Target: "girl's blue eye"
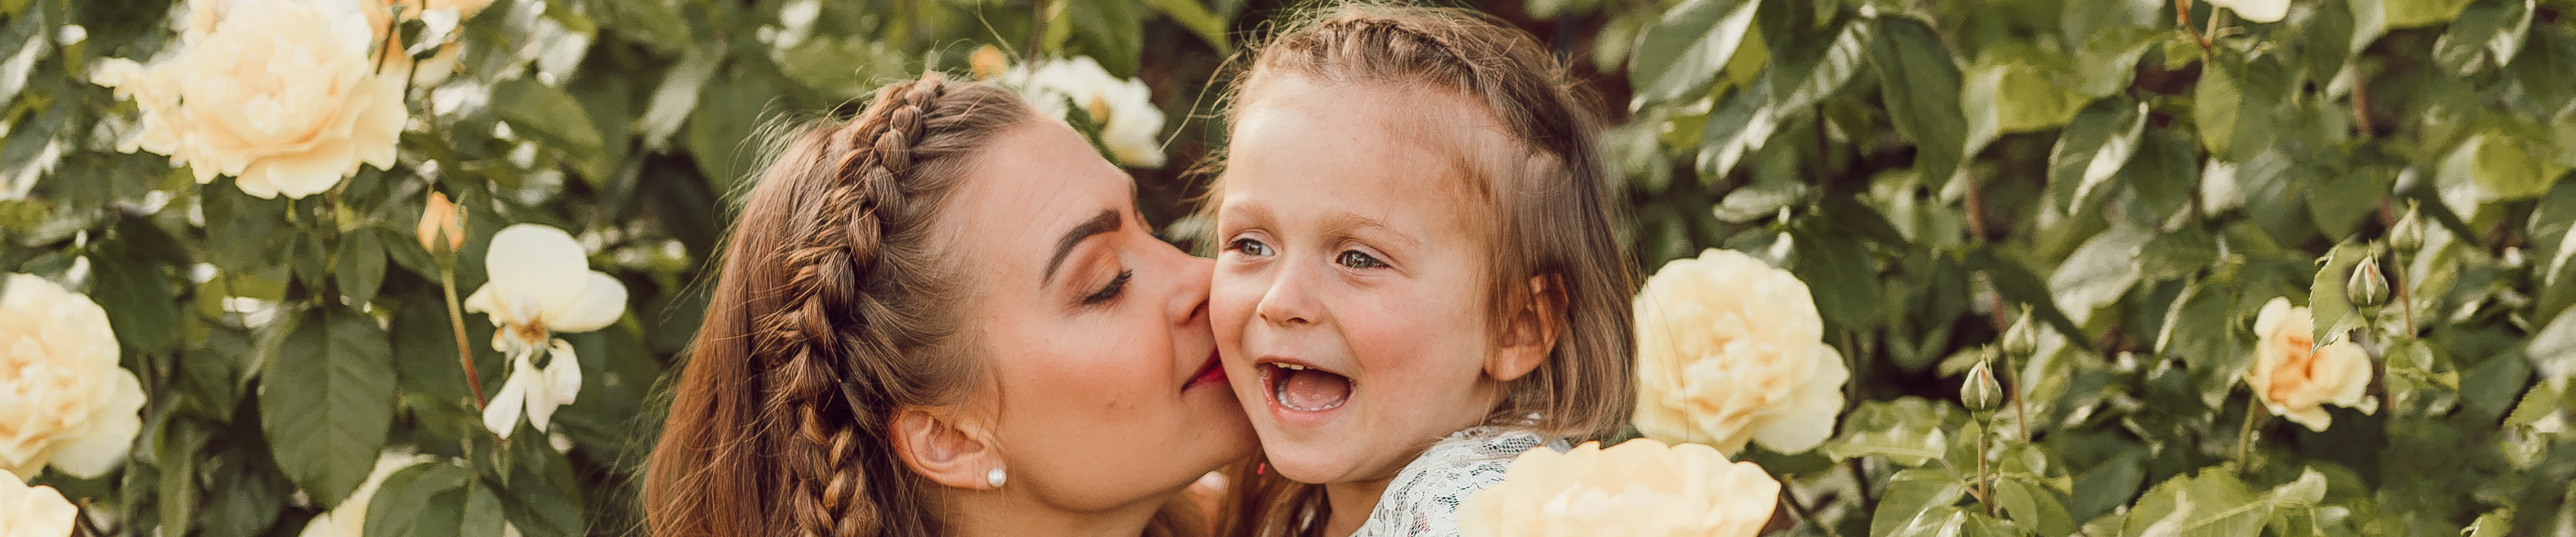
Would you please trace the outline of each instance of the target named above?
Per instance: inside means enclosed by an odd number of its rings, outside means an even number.
[[[1337,256],[1336,262],[1350,268],[1360,269],[1383,268],[1387,266],[1383,261],[1366,253],[1355,250],[1346,250]]]
[[[1273,254],[1269,246],[1256,240],[1245,238],[1239,238],[1229,243],[1227,249],[1240,252],[1246,255],[1265,256]]]

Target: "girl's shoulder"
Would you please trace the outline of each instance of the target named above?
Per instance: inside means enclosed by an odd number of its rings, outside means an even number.
[[[1360,530],[1351,537],[1452,537],[1459,534],[1455,513],[1468,496],[1502,481],[1512,461],[1523,452],[1543,447],[1561,452],[1572,449],[1564,439],[1545,436],[1530,430],[1505,426],[1481,426],[1462,430],[1436,442],[1410,463],[1391,481]]]

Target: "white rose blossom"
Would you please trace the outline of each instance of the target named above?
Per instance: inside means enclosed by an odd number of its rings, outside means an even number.
[[[1645,436],[1672,443],[1705,443],[1731,455],[1751,442],[1784,454],[1808,451],[1830,436],[1844,401],[1841,389],[1850,376],[1839,352],[1822,342],[1822,322],[1807,286],[1795,277],[1741,252],[1711,249],[1696,258],[1675,260],[1647,280],[1634,303],[1638,342],[1638,405],[1633,422]]]
[[[14,476],[0,477],[0,537],[61,537],[73,534],[79,511],[54,487],[42,485],[30,487]]]
[[[2209,0],[2212,5],[2234,11],[2239,16],[2251,22],[2266,23],[2278,22],[2284,18],[2289,4],[2289,0]]]
[[[146,65],[123,59],[102,60],[90,79],[137,103],[143,117],[138,131],[119,143],[122,151],[145,150],[169,156],[173,165],[187,165],[201,184],[223,175],[236,176],[238,187],[253,196],[298,198],[321,192],[355,174],[361,162],[385,170],[395,164],[395,143],[407,117],[402,76],[379,75],[375,58],[379,34],[362,8],[354,3],[295,0],[197,0],[188,7],[179,46]]]
[[[1150,90],[1138,79],[1120,79],[1110,74],[1091,57],[1039,61],[1033,69],[1027,65],[1014,67],[1002,78],[1020,88],[1020,94],[1042,113],[1061,119],[1070,118],[1068,104],[1079,107],[1101,126],[1100,141],[1120,165],[1157,169],[1167,162],[1158,138],[1164,119],[1164,113],[1152,103]]]
[[[85,296],[71,292],[43,278],[24,274],[0,275],[0,470],[21,479],[33,477],[47,464],[68,475],[90,479],[105,474],[125,458],[141,425],[139,412],[146,398],[135,375],[119,366],[119,347],[104,311]]]
[[[593,331],[608,326],[624,314],[627,293],[622,284],[605,273],[589,270],[584,249],[573,237],[559,229],[535,224],[515,224],[494,235],[485,261],[490,280],[463,303],[466,310],[487,314],[497,328],[492,344],[510,360],[512,373],[484,411],[484,424],[503,439],[508,437],[523,413],[537,430],[546,431],[555,408],[573,402],[582,382],[573,348],[552,334]],[[534,362],[541,353],[551,358],[542,369]]]

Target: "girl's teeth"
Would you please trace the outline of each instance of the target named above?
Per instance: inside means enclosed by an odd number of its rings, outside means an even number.
[[[1277,364],[1278,367],[1289,370],[1302,370],[1306,369],[1305,367],[1292,364],[1283,364]]]

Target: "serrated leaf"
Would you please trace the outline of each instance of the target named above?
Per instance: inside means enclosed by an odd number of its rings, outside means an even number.
[[[1721,100],[1716,110],[1710,114],[1701,131],[1702,139],[1695,163],[1703,183],[1714,183],[1722,180],[1751,153],[1761,148],[1779,127],[1779,114],[1769,103],[1769,85],[1761,82],[1774,75],[1766,71],[1757,82],[1734,91]]]
[[[2130,85],[2138,61],[2155,46],[2176,36],[2172,30],[2141,26],[2128,26],[2107,30],[2089,37],[2075,56],[2075,66],[2081,76],[2076,92],[2087,98],[2099,98],[2114,94]]]
[[[2196,475],[2177,476],[2146,491],[2127,516],[2127,527],[2140,528],[2138,536],[2207,537],[2238,537],[2258,534],[2271,512],[2272,505],[2268,498],[2257,494],[2239,479],[2222,470],[2203,469]]]
[[[461,466],[434,462],[409,466],[388,475],[376,491],[364,515],[363,537],[440,537],[459,534],[457,527],[463,515],[463,486],[473,478],[473,472]]]
[[[2345,292],[2347,280],[2363,255],[2371,255],[2367,247],[2357,243],[2346,242],[2337,246],[2320,260],[2321,266],[2310,286],[2309,306],[2313,316],[2313,346],[2318,349],[2339,340],[2353,328],[2359,326],[2361,321]]]
[[[1782,181],[1753,183],[1727,193],[1712,211],[1719,220],[1731,223],[1745,223],[1776,215],[1781,208],[1804,202],[1810,189],[1804,183]]]
[[[386,440],[391,425],[396,384],[387,337],[372,318],[342,307],[330,306],[301,315],[294,323],[280,323],[286,334],[271,346],[260,373],[259,404],[262,428],[277,465],[291,481],[311,495],[315,503],[327,507],[338,505],[365,480]]]
[[[2147,117],[2147,103],[2133,103],[2123,97],[2100,100],[2081,111],[2071,120],[2052,148],[2049,160],[2049,182],[2073,182],[2078,185],[2068,209],[2070,214],[2081,212],[2084,207],[2096,205],[2092,200],[2137,150]]]
[[[1669,10],[1639,37],[1629,68],[1632,85],[1638,89],[1638,97],[1650,102],[1675,100],[1694,94],[1706,87],[1734,55],[1752,29],[1752,22],[1762,0],[1691,0]]]
[[[1869,521],[1871,537],[1884,537],[1918,534],[1925,528],[1956,527],[1953,517],[1954,508],[1949,507],[1966,494],[1966,484],[1954,475],[1931,469],[1908,469],[1896,473],[1885,484]]]
[[[2535,10],[2531,0],[2476,0],[2468,5],[2434,44],[2433,55],[2434,61],[2455,75],[2467,75],[2506,65],[2520,48],[2531,25]]]
[[[2047,289],[2054,290],[2054,304],[2080,327],[2099,309],[2114,302],[2138,281],[2140,273],[2137,257],[2147,242],[2155,237],[2154,233],[2141,229],[2115,226],[2088,240],[2071,253],[2050,277]]]
[[[362,304],[373,300],[385,276],[387,257],[379,235],[368,228],[358,228],[343,236],[340,249],[335,261],[335,278],[341,292],[349,296],[353,303]]]
[[[508,122],[515,132],[529,136],[548,146],[565,152],[576,165],[576,170],[588,177],[605,178],[611,171],[602,134],[578,100],[563,90],[540,82],[533,77],[522,77],[493,85],[490,108],[502,120]]]
[[[2526,347],[2526,355],[2533,368],[2543,379],[2561,386],[2576,373],[2576,314],[2560,314],[2532,337]]]
[[[1997,479],[1994,485],[1995,499],[2007,515],[2022,526],[2036,530],[2039,535],[2046,537],[2063,537],[2074,533],[2077,529],[2066,509],[2055,493],[2041,486],[2018,479]]]
[[[1774,55],[1771,69],[1778,75],[1772,78],[1772,101],[1770,108],[1794,113],[1805,109],[1838,90],[1857,73],[1865,56],[1867,44],[1871,40],[1873,25],[1848,16],[1835,19],[1831,40],[1816,47],[1785,50],[1776,46],[1770,48]],[[1807,42],[1813,36],[1801,36],[1801,42]]]
[[[648,150],[658,151],[667,147],[671,136],[676,133],[695,108],[705,85],[712,77],[726,55],[724,47],[691,48],[665,75],[654,91],[643,115],[637,120],[639,129],[643,135],[643,145]]]
[[[2227,309],[2233,300],[2229,287],[2204,281],[2187,286],[2168,308],[2157,341],[2156,349],[2160,355],[2182,359],[2195,384],[2202,403],[2216,409],[2239,380],[2252,355],[2231,327],[2235,324]]]

